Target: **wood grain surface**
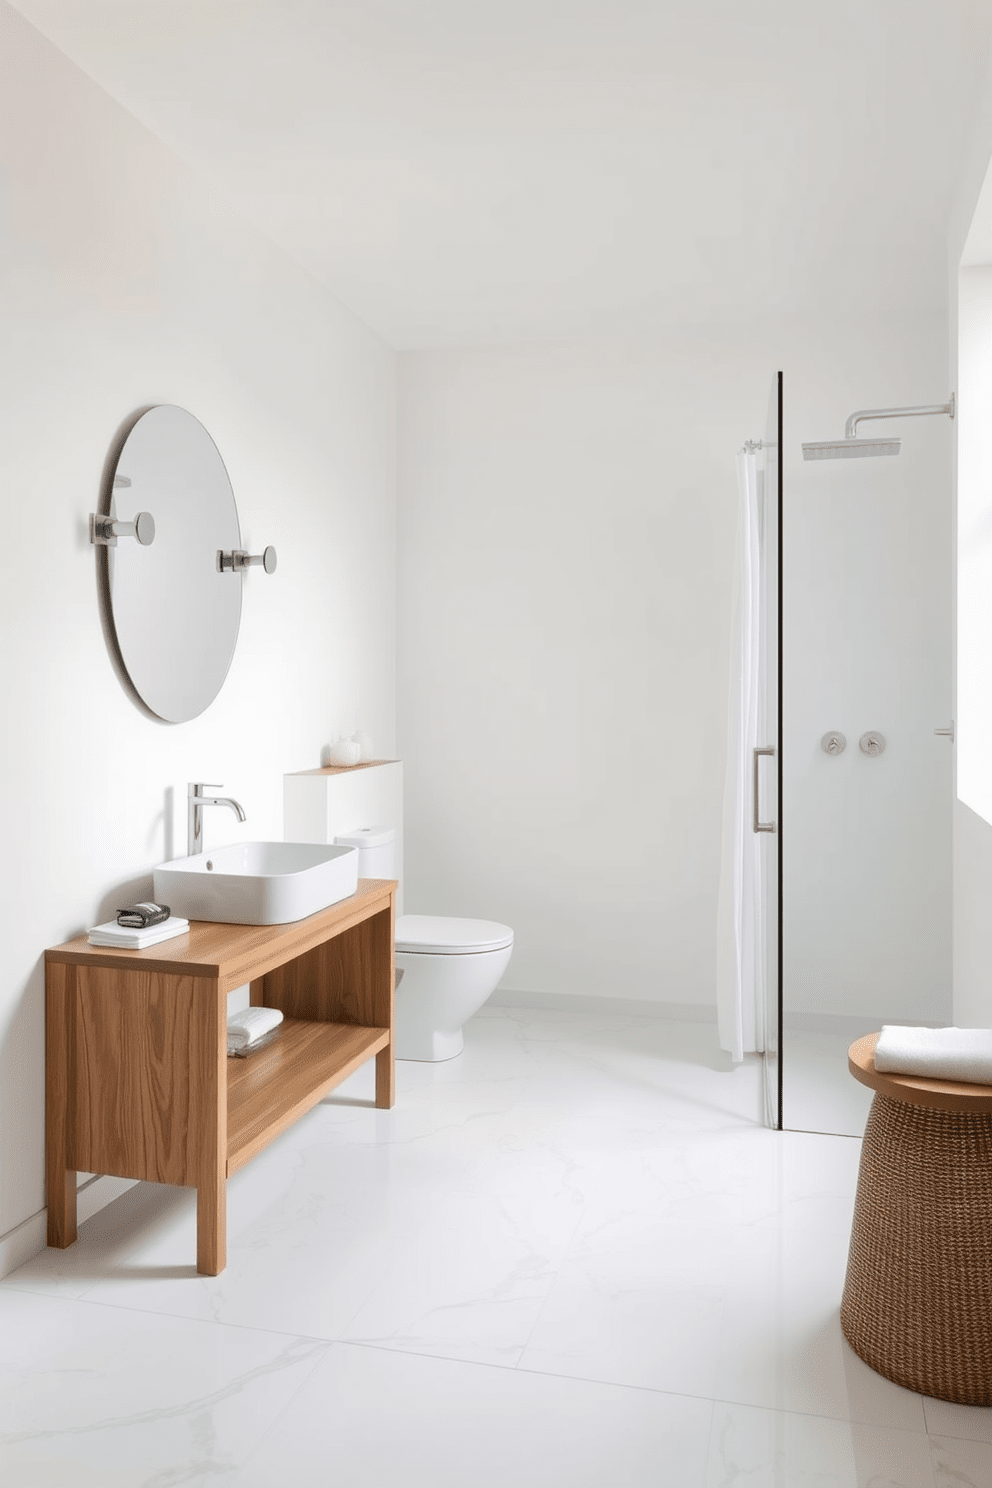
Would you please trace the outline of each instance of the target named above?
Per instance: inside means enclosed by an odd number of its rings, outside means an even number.
[[[195,978],[155,972],[83,966],[74,968],[75,998],[75,1102],[68,1153],[69,1164],[79,1170],[188,1186],[199,1186],[209,1168],[206,1156],[221,1141],[222,1105],[226,1109],[226,1071],[219,1056],[226,1047],[226,1002],[215,986]]]
[[[915,1076],[881,1073],[875,1069],[874,1054],[880,1032],[875,1032],[864,1036],[851,1045],[848,1054],[849,1072],[861,1083],[890,1098],[932,1109],[951,1111],[992,1111],[992,1086],[930,1079]]]
[[[313,1020],[389,1029],[394,1027],[395,978],[394,913],[392,899],[383,910],[336,938],[329,940],[267,974],[262,981],[262,1004],[280,1009],[290,1019]],[[395,1099],[395,1058],[391,1039],[376,1057],[376,1106],[391,1108]]]
[[[46,1158],[49,1244],[64,1248],[76,1239],[76,1170],[195,1187],[197,1191],[197,1270],[215,1276],[226,1264],[226,1179],[367,1059],[376,1057],[376,1105],[393,1105],[394,882],[362,879],[356,896],[288,926],[247,927],[194,921],[188,935],[141,952],[90,947],[83,936],[46,952]],[[227,994],[249,981],[251,1004],[280,1007],[287,1015],[274,1042],[241,1061],[226,1057]]]
[[[388,907],[343,934],[326,941],[270,972],[263,979],[263,1005],[281,1009],[286,1017],[391,1028],[394,975],[393,918]]]
[[[74,1041],[74,972],[65,965],[46,966],[46,1194],[48,1245],[64,1249],[77,1239],[77,1172],[69,1157],[71,1129],[75,1114],[75,1061],[69,1054]]]
[[[144,950],[111,949],[89,946],[85,933],[45,952],[46,962],[129,969],[138,965],[144,969],[200,978],[219,979],[225,992],[263,976],[269,970],[362,921],[376,905],[388,910],[394,881],[362,879],[356,894],[307,918],[284,925],[246,926],[191,920],[189,933]]]
[[[320,767],[288,773],[294,775],[330,776],[399,762],[395,760],[378,759],[358,763],[354,765],[341,766],[333,765]]]
[[[227,1171],[233,1173],[375,1053],[389,1043],[389,1028],[369,1028],[350,1024],[307,1022],[285,1019],[272,1043],[245,1058],[228,1058],[228,1088]]]

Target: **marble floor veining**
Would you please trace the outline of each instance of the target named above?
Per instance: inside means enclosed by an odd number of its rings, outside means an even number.
[[[90,1219],[68,1252],[44,1251],[0,1283],[0,1480],[6,1488],[277,1488],[614,1488],[992,1488],[992,1413],[924,1399],[875,1375],[846,1346],[837,1323],[860,1144],[850,1137],[768,1132],[760,1124],[759,1070],[753,1060],[731,1072],[715,1048],[715,1029],[627,1015],[487,1008],[468,1026],[464,1056],[443,1065],[399,1064],[396,1108],[374,1110],[369,1070],[361,1070],[229,1183],[229,1266],[217,1279],[195,1275],[193,1194],[142,1183]]]

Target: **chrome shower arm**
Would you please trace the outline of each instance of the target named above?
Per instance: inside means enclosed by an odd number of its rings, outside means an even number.
[[[858,423],[870,419],[883,419],[927,415],[948,415],[952,420],[955,416],[955,396],[953,392],[948,402],[943,405],[931,405],[882,409],[861,410],[854,413],[848,418],[845,428],[845,439],[855,438]]]

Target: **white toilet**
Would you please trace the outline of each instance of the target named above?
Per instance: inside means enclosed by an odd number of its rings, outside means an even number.
[[[513,929],[500,923],[472,919],[405,914],[396,920],[395,939],[397,978],[395,1022],[396,1058],[434,1062],[454,1058],[463,1050],[462,1025],[483,1005],[496,987],[512,956]],[[358,877],[395,879],[395,831],[387,827],[365,827],[334,837],[337,844],[357,847],[359,854]]]

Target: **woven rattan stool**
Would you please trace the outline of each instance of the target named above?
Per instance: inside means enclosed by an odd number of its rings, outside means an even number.
[[[876,1091],[865,1131],[841,1318],[843,1333],[857,1354],[876,1371],[904,1387],[928,1396],[971,1405],[992,1406],[992,1087],[877,1073],[873,1064],[877,1033],[855,1041],[849,1052],[849,1068],[854,1077]]]

